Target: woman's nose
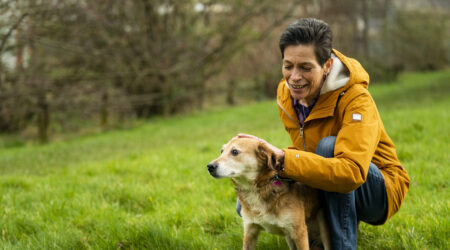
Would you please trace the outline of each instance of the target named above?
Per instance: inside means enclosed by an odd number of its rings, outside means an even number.
[[[295,69],[292,71],[291,78],[290,76],[291,80],[292,80],[296,82],[301,80],[302,78],[302,74],[301,70]]]

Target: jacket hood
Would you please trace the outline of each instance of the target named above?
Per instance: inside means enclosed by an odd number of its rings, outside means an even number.
[[[321,95],[345,86],[344,91],[355,84],[360,84],[367,89],[369,84],[369,75],[357,60],[345,56],[338,51],[333,48],[331,57],[333,58],[333,63],[332,68],[322,88],[320,93]]]
[[[343,87],[348,83],[349,79],[349,73],[348,69],[337,56],[333,53],[332,52],[331,57],[333,59],[333,63],[330,71],[321,89],[320,93],[321,95],[328,92],[333,91],[339,88]]]

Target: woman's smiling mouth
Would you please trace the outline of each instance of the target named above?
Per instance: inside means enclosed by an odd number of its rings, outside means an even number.
[[[301,89],[307,86],[309,85],[307,84],[302,84],[304,85],[296,84],[290,84],[290,86],[294,89]]]

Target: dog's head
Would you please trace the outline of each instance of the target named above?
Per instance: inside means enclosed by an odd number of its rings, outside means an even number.
[[[234,138],[222,147],[220,156],[207,165],[209,173],[215,178],[226,178],[224,177],[234,178],[243,177],[249,180],[255,180],[258,175],[265,171],[272,171],[279,162],[276,158],[275,154],[271,150],[258,140],[247,138]]]

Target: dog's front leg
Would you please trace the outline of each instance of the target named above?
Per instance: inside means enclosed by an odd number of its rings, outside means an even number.
[[[245,223],[244,226],[244,233],[243,246],[243,250],[251,250],[255,249],[258,237],[259,234],[262,228],[258,225],[253,223]]]
[[[330,236],[329,231],[329,227],[327,221],[326,221],[323,209],[319,210],[317,217],[319,225],[320,231],[320,235],[324,249],[325,250],[330,250],[331,248]]]
[[[286,235],[285,238],[290,250],[297,250],[296,244],[294,240],[288,235]]]
[[[309,243],[308,234],[306,226],[306,224],[299,224],[301,225],[297,225],[292,235],[291,236],[292,240],[295,241],[295,244],[298,250],[309,250]]]

